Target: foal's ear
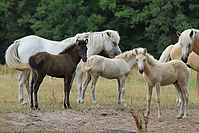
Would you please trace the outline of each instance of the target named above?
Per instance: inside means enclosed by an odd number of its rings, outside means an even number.
[[[144,50],[144,55],[146,55],[147,51],[146,47]]]
[[[135,50],[136,55],[138,55],[138,52],[136,47]]]
[[[177,31],[176,33],[179,38],[181,35],[181,33]]]

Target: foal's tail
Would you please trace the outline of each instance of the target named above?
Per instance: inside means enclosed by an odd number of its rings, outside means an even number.
[[[163,63],[168,62],[170,57],[170,53],[174,45],[169,45],[163,52],[161,56],[160,57],[159,62]]]
[[[31,56],[29,59],[29,63],[30,67],[34,69],[38,69],[42,67],[43,67],[44,63],[44,60],[42,59],[39,61],[38,61],[36,56]]]
[[[82,68],[84,72],[88,72],[88,71],[92,70],[92,67],[88,67],[90,68],[86,67],[88,66],[88,61],[90,60],[87,60],[87,62],[83,62],[82,67]]]

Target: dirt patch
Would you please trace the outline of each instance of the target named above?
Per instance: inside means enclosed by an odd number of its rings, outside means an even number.
[[[109,129],[118,129],[133,130],[137,130],[136,125],[134,119],[129,111],[130,110],[122,109],[81,109],[79,110],[64,110],[48,111],[44,112],[40,111],[38,112],[34,111],[23,113],[14,112],[10,113],[0,113],[0,131],[8,131],[16,129],[21,130],[38,130],[43,131],[41,130],[62,131],[90,131],[97,132],[98,130]],[[148,127],[147,132],[181,132],[179,133],[188,132],[192,132],[194,133],[199,131],[199,109],[189,109],[189,115],[188,119],[175,119],[179,112],[179,109],[173,109],[175,110],[167,109],[163,109],[163,117],[161,121],[157,118],[157,110],[153,109],[155,110],[151,110],[150,117],[148,123]]]

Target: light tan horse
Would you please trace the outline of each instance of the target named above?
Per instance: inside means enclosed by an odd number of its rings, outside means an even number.
[[[164,63],[170,60],[170,59],[173,60],[181,60],[182,54],[182,52],[181,47],[179,43],[174,44],[176,45],[170,45],[165,49],[160,57],[159,61],[163,63]],[[197,97],[199,97],[199,57],[196,53],[192,51],[189,55],[188,60],[186,64],[194,70],[197,71],[197,76],[195,89],[194,91]],[[177,101],[178,103],[178,99],[177,97]]]
[[[188,59],[189,54],[193,51],[198,55],[199,55],[199,30],[193,29],[189,29],[182,32],[183,33],[177,32],[178,37],[179,36],[178,42],[181,46],[182,52],[182,57],[181,59],[186,63]]]
[[[172,84],[174,85],[179,95],[182,102],[180,112],[178,116],[177,117],[178,119],[182,117],[182,115],[184,119],[188,117],[188,94],[187,90],[191,72],[190,70],[182,61],[178,60],[173,60],[169,62],[165,63],[161,63],[158,61],[152,56],[148,54],[147,53],[147,49],[141,48],[137,48],[139,49],[135,49],[136,57],[136,59],[140,73],[144,73],[144,78],[146,81],[148,88],[148,96],[147,111],[145,115],[147,118],[150,112],[150,105],[152,94],[152,90],[154,86],[156,89],[156,99],[158,106],[158,118],[162,118],[162,114],[160,106],[160,86],[164,86]]]
[[[93,104],[94,102],[97,106],[98,105],[97,102],[95,95],[95,87],[99,76],[109,79],[117,79],[118,81],[118,98],[117,103],[120,104],[120,96],[122,92],[122,100],[121,100],[123,105],[126,106],[124,94],[125,92],[125,82],[127,77],[131,71],[137,64],[136,60],[135,59],[135,50],[130,50],[119,55],[112,59],[103,57],[104,56],[94,55],[92,56],[87,59],[87,62],[83,63],[83,70],[86,71],[86,78],[82,86],[82,97],[81,102],[83,105],[84,101],[85,91],[90,81],[92,80],[91,85],[91,92],[93,100]]]

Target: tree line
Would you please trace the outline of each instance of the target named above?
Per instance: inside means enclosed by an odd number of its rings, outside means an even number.
[[[130,50],[136,47],[146,47],[151,54],[155,56],[158,59],[162,52],[168,45],[175,44],[178,40],[176,33],[176,31],[182,32],[183,31],[190,28],[198,28],[199,24],[199,1],[193,0],[33,0],[0,0],[0,62],[1,64],[5,63],[4,57],[6,49],[16,40],[25,36],[34,34],[51,40],[60,41],[73,36],[78,33],[94,31],[102,31],[108,29],[115,30],[119,32],[121,39],[119,44],[122,51]]]

